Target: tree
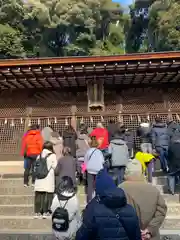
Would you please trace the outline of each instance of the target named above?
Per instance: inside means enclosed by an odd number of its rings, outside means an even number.
[[[24,57],[25,55],[24,46],[23,48],[22,41],[22,37],[20,33],[8,25],[4,25],[0,24],[0,56],[9,58],[10,57],[14,58],[15,57]]]
[[[107,54],[116,54],[124,52],[125,39],[124,30],[125,21],[124,20],[124,15],[121,6],[109,0],[50,0],[6,0],[1,0],[0,5],[0,22],[4,25],[6,24],[13,29],[20,35],[21,43],[25,51],[27,57],[42,56],[61,56],[80,55]]]
[[[141,52],[147,52],[149,48],[147,32],[148,24],[148,20],[147,15],[142,11],[141,13],[140,11],[148,8],[143,8],[144,6],[144,2],[141,1],[137,4],[132,4],[130,7],[130,18],[129,22],[127,26],[126,43],[126,50],[128,53]],[[146,0],[146,4],[148,5],[149,4]]]
[[[155,1],[152,6],[150,12],[149,27],[149,31],[152,43],[153,49],[156,51],[173,51],[180,50],[180,27],[179,29],[180,23],[180,5],[178,0],[168,1],[170,0],[163,0],[159,1]]]

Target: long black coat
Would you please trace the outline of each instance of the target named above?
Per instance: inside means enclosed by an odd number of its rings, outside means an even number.
[[[71,150],[71,155],[74,157],[76,157],[76,143],[77,135],[75,131],[74,132],[70,132],[67,131],[63,132],[63,143],[64,147],[69,147]]]
[[[76,163],[75,159],[71,156],[65,156],[60,159],[59,160],[56,168],[55,171],[56,187],[58,186],[59,182],[60,182],[62,177],[66,176],[70,177],[73,181],[74,185],[76,185]]]
[[[170,173],[175,173],[179,170],[180,172],[180,139],[179,141],[173,142],[170,144],[168,151],[168,164]]]

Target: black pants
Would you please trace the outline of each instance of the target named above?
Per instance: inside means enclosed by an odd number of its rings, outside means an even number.
[[[52,203],[53,197],[53,193],[41,192],[37,192],[36,190],[35,194],[34,209],[35,213],[41,213],[41,214],[50,212],[50,208]]]
[[[95,183],[96,175],[94,174],[87,173],[87,203],[91,201],[92,200],[95,189]]]
[[[32,155],[34,156],[30,156],[26,157],[27,165],[24,171],[24,184],[28,184],[29,182],[30,169],[32,172],[32,183],[33,185],[35,181],[34,166],[36,161],[37,155]]]

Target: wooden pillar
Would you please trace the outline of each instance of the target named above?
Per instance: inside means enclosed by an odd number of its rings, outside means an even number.
[[[24,132],[26,132],[27,131],[29,127],[29,123],[30,119],[32,116],[32,107],[27,107],[26,110],[26,117],[25,121]]]
[[[77,109],[76,105],[72,105],[71,108],[71,125],[76,131],[77,126],[76,115]]]
[[[169,100],[169,96],[167,92],[163,94],[163,98],[164,108],[168,115],[168,117],[172,117],[171,108],[171,104]]]
[[[121,95],[120,95],[116,97],[116,109],[118,113],[118,122],[123,123],[123,114],[122,116],[123,108],[123,99]]]

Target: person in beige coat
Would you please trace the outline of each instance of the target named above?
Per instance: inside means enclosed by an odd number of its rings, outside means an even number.
[[[53,132],[51,138],[50,137],[50,142],[54,144],[53,145],[54,152],[56,155],[57,160],[59,160],[63,155],[62,156],[63,145],[63,141],[62,136],[61,138],[58,132]]]
[[[42,158],[44,158],[48,156],[46,160],[48,170],[49,170],[48,174],[45,178],[41,179],[36,178],[35,183],[34,189],[35,193],[35,199],[34,203],[35,213],[35,218],[41,218],[41,217],[45,218],[49,216],[51,212],[49,212],[53,197],[55,189],[55,176],[54,171],[57,165],[57,161],[56,156],[53,149],[53,144],[50,142],[45,142],[43,146],[43,150],[41,154]],[[41,156],[38,156],[37,161],[38,159]]]
[[[140,163],[135,159],[129,161],[125,173],[125,182],[124,182],[118,186],[123,189],[126,195],[128,203],[132,205],[136,210],[137,214],[139,218],[140,225],[142,232],[142,239],[160,240],[159,230],[165,218],[167,211],[167,207],[165,201],[157,188],[151,184],[146,181],[142,173],[142,167]]]

